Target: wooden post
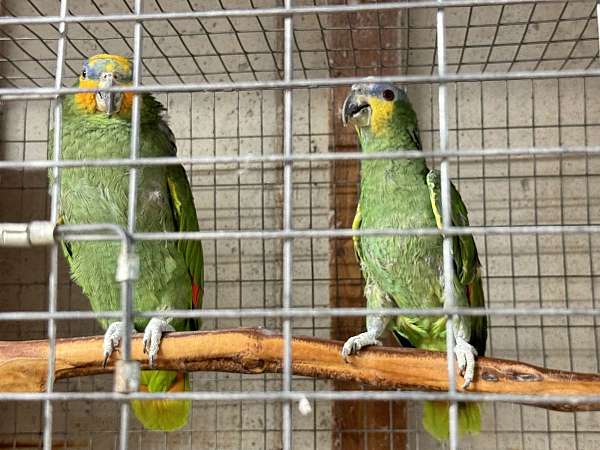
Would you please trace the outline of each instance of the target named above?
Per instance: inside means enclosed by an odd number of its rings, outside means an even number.
[[[393,73],[402,73],[400,52],[385,48],[397,49],[400,37],[397,28],[380,28],[385,24],[399,24],[401,11],[388,11],[379,18],[377,13],[334,14],[327,17],[326,28],[336,29],[325,33],[325,37],[332,77],[363,76]],[[407,437],[405,433],[390,433],[392,429],[406,430],[406,402],[396,401],[342,401],[333,403],[334,430],[333,449],[338,450],[382,450],[406,448]],[[352,239],[331,239],[330,264],[330,307],[358,307],[364,305],[362,278],[354,253]],[[334,161],[332,165],[332,191],[333,227],[350,229],[357,204],[360,179],[359,163],[355,161]],[[357,151],[358,147],[354,130],[342,126],[340,113],[343,102],[349,90],[349,85],[332,89],[332,136],[331,147],[335,152]],[[364,317],[341,317],[332,319],[331,338],[343,340],[364,330]],[[335,390],[349,390],[362,389],[357,383],[335,381]],[[390,335],[384,341],[386,345],[397,345]],[[329,0],[331,4],[344,4],[342,0]]]

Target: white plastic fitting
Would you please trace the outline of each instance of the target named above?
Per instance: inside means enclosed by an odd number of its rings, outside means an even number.
[[[55,242],[54,235],[55,225],[49,221],[33,221],[29,223],[0,223],[0,247],[27,247],[49,245]]]
[[[117,268],[115,277],[117,282],[121,282],[129,280],[136,280],[139,276],[139,258],[137,254],[133,253],[129,253],[125,250],[123,248],[119,255],[117,262]]]

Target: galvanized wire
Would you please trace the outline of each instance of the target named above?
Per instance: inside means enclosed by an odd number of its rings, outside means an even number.
[[[496,235],[503,236],[534,235],[537,242],[545,235],[569,235],[586,234],[589,241],[600,232],[600,225],[591,223],[588,204],[588,222],[584,224],[569,223],[569,218],[561,210],[562,220],[559,225],[538,225],[536,216],[536,225],[513,225],[512,219],[507,226],[489,226],[453,227],[450,221],[449,171],[450,157],[477,159],[505,158],[509,160],[516,156],[539,158],[578,156],[592,157],[600,156],[600,147],[593,145],[575,146],[506,148],[502,147],[479,150],[462,149],[458,143],[454,149],[449,141],[449,132],[465,130],[458,122],[455,129],[448,124],[449,106],[447,91],[450,83],[525,80],[561,79],[569,77],[588,77],[592,79],[600,75],[600,70],[591,68],[565,69],[567,61],[575,60],[574,45],[566,59],[548,57],[549,42],[578,42],[591,39],[584,36],[585,27],[574,39],[554,40],[560,22],[573,19],[565,18],[566,4],[562,9],[558,20],[547,19],[544,23],[554,24],[551,38],[546,41],[526,41],[524,32],[518,41],[517,49],[527,45],[543,45],[542,55],[535,61],[537,70],[543,61],[561,61],[560,70],[541,70],[534,72],[530,70],[513,71],[513,65],[518,59],[513,56],[509,70],[494,73],[484,72],[492,62],[492,49],[510,44],[497,43],[500,20],[495,25],[495,33],[482,70],[471,73],[449,73],[446,51],[451,48],[459,48],[461,52],[458,61],[458,71],[469,64],[464,50],[483,47],[468,43],[467,32],[461,45],[451,46],[445,40],[444,32],[451,28],[474,28],[486,26],[490,24],[472,24],[470,12],[467,26],[446,24],[448,7],[458,6],[472,8],[484,5],[499,5],[503,7],[530,3],[516,0],[506,0],[479,2],[452,0],[418,1],[388,3],[315,6],[293,6],[287,0],[282,8],[219,10],[187,12],[165,12],[158,2],[161,12],[141,14],[141,2],[137,1],[134,13],[99,15],[76,15],[66,16],[61,2],[61,16],[0,18],[0,25],[27,25],[33,37],[29,38],[11,36],[8,31],[0,41],[15,44],[27,56],[11,62],[13,67],[36,57],[26,51],[28,40],[40,39],[34,27],[43,24],[50,24],[59,31],[58,48],[56,53],[57,69],[54,87],[40,87],[40,80],[23,70],[23,77],[35,87],[21,87],[14,84],[15,79],[6,79],[12,87],[0,88],[0,99],[21,101],[31,99],[54,98],[78,92],[90,92],[90,90],[62,87],[62,68],[65,64],[65,56],[60,49],[64,44],[66,37],[63,32],[67,24],[86,24],[109,22],[111,26],[123,40],[134,38],[132,50],[134,61],[134,75],[134,86],[130,88],[116,88],[111,90],[117,92],[129,91],[138,94],[152,92],[164,93],[217,92],[225,90],[281,90],[283,94],[283,153],[274,155],[265,153],[270,151],[262,140],[259,148],[253,149],[254,153],[262,156],[242,155],[228,156],[217,155],[217,136],[212,137],[215,156],[180,156],[172,158],[140,158],[137,149],[139,142],[139,103],[133,107],[131,154],[129,158],[119,159],[67,161],[60,159],[60,100],[54,110],[55,128],[55,145],[54,160],[0,161],[0,169],[14,170],[25,169],[51,170],[57,181],[61,169],[83,167],[126,167],[130,169],[129,212],[128,230],[113,230],[109,232],[101,227],[92,227],[72,225],[58,226],[56,235],[65,240],[96,240],[119,239],[129,248],[133,248],[133,241],[151,240],[156,241],[194,239],[221,241],[238,240],[238,250],[241,259],[242,240],[260,240],[262,245],[263,293],[267,283],[265,255],[265,241],[276,239],[282,241],[282,308],[273,308],[263,307],[242,308],[242,270],[240,261],[238,267],[240,282],[239,290],[240,302],[239,308],[220,309],[217,302],[216,309],[174,311],[144,312],[135,311],[131,304],[132,294],[130,288],[123,291],[124,302],[122,311],[93,312],[87,311],[56,311],[57,268],[51,264],[57,257],[57,246],[52,247],[49,292],[50,297],[48,312],[0,312],[0,321],[49,321],[48,334],[52,356],[53,348],[52,343],[55,338],[54,321],[60,320],[106,318],[113,320],[123,320],[129,328],[134,317],[155,317],[168,318],[173,317],[215,319],[243,319],[248,318],[281,319],[285,343],[283,379],[282,389],[277,392],[241,392],[242,384],[239,392],[192,392],[180,395],[166,394],[153,395],[141,393],[124,394],[118,393],[60,393],[52,391],[51,368],[54,362],[53,357],[49,357],[48,392],[37,394],[0,394],[0,399],[26,401],[41,400],[45,401],[46,424],[44,430],[44,448],[51,448],[52,402],[62,400],[109,400],[120,401],[127,405],[126,399],[171,398],[186,398],[202,401],[243,401],[248,400],[281,402],[283,406],[282,427],[282,442],[285,449],[292,448],[292,425],[291,404],[305,397],[311,400],[388,400],[392,399],[415,400],[446,400],[451,402],[451,448],[460,448],[460,443],[457,438],[456,401],[491,401],[550,402],[563,401],[567,404],[587,401],[597,401],[597,396],[581,397],[567,397],[511,396],[496,394],[476,394],[456,392],[454,385],[452,323],[462,318],[476,315],[550,318],[555,317],[595,317],[600,315],[597,308],[579,308],[569,304],[565,307],[543,307],[540,294],[540,307],[517,307],[515,302],[510,308],[471,308],[457,307],[450,295],[444,307],[427,310],[416,308],[397,308],[368,311],[364,308],[348,308],[332,309],[316,307],[294,307],[292,300],[292,283],[299,280],[292,278],[293,244],[295,239],[311,239],[324,238],[332,239],[356,236],[417,236],[444,235],[444,279],[447,291],[452,282],[453,268],[450,242],[453,236],[469,234],[486,238]],[[440,141],[438,150],[426,150],[422,152],[404,152],[400,155],[389,152],[365,155],[359,152],[339,153],[310,153],[304,154],[293,151],[293,138],[297,136],[292,129],[292,108],[299,89],[348,85],[364,79],[360,76],[340,78],[322,77],[307,79],[295,78],[292,65],[294,38],[293,17],[314,14],[373,12],[386,12],[416,8],[439,8],[437,14],[437,42],[435,47],[425,47],[437,56],[437,75],[435,71],[436,62],[431,63],[432,74],[428,75],[381,75],[378,80],[409,84],[433,83],[438,91],[439,103],[438,109]],[[450,390],[446,393],[394,392],[304,392],[292,389],[292,379],[290,370],[292,323],[294,319],[350,316],[362,317],[374,313],[389,316],[403,315],[410,316],[448,316],[448,345]],[[300,167],[300,163],[312,164],[317,162],[377,159],[394,159],[400,157],[405,158],[441,158],[443,219],[445,225],[440,229],[394,229],[376,230],[322,229],[314,228],[312,222],[308,229],[294,228],[292,218],[293,189],[297,184],[293,177],[292,166]],[[180,164],[203,165],[216,170],[218,164],[237,164],[237,169],[255,166],[261,170],[261,182],[264,186],[264,168],[270,164],[277,170],[283,167],[282,200],[282,229],[266,229],[264,191],[261,207],[262,221],[259,230],[244,230],[238,217],[238,230],[219,230],[217,219],[216,194],[213,209],[215,231],[161,233],[157,232],[135,232],[136,180],[136,171],[145,167]],[[147,22],[169,21],[187,53],[192,54],[182,38],[184,34],[173,25],[182,19],[192,19],[200,24],[221,64],[225,66],[225,56],[242,55],[248,62],[253,53],[245,50],[241,52],[220,52],[210,38],[210,32],[202,24],[202,20],[213,18],[225,19],[230,24],[242,17],[253,17],[257,18],[276,17],[282,19],[283,27],[267,28],[260,20],[260,33],[283,32],[283,52],[268,45],[272,52],[273,61],[277,66],[277,55],[284,55],[284,69],[276,69],[283,79],[259,79],[259,73],[250,65],[249,71],[255,81],[212,82],[205,76],[202,82],[185,82],[185,77],[188,73],[174,69],[178,84],[158,84],[157,80],[142,86],[139,74],[142,66],[141,54],[143,31],[156,43],[156,38],[171,37],[171,32],[162,36],[143,25]],[[120,447],[125,449],[127,445],[128,426],[127,407],[123,406]],[[153,59],[167,59],[168,64],[173,68],[169,58],[159,47],[160,55],[149,56],[143,71],[155,80],[161,75],[151,71],[147,63]],[[133,35],[117,30],[115,25],[124,22],[135,22]],[[535,9],[535,4],[527,17],[512,22],[524,24],[528,28],[531,24]],[[308,77],[301,53],[299,56],[298,76]],[[241,208],[240,192],[243,188],[238,177],[237,184],[238,193],[237,210]],[[124,349],[125,360],[129,352],[129,333],[126,333]],[[381,18],[378,14],[378,24],[373,27],[381,33],[379,39],[383,42]],[[56,211],[54,203],[59,196],[52,188],[52,211]],[[321,31],[328,26],[319,17],[319,26],[314,31]],[[594,18],[592,9],[584,18],[587,24]],[[232,33],[230,37],[242,46],[238,33]],[[240,147],[239,115],[238,111],[237,143]],[[587,129],[591,124],[587,121],[583,124],[573,124],[573,127],[582,126]],[[201,67],[194,58],[195,70],[202,72]],[[222,282],[214,270],[215,285]],[[91,38],[100,46],[101,42],[90,32]],[[482,123],[480,128],[473,127],[482,132],[487,128]],[[432,126],[426,130],[432,133],[438,131]],[[324,52],[328,54],[333,50],[326,46]],[[231,77],[231,70],[224,68],[225,73]],[[56,221],[56,214],[51,212],[51,220]],[[190,133],[190,147],[195,144]],[[315,281],[315,275],[311,272],[310,281]],[[536,2],[543,6],[553,2]],[[590,258],[592,258],[592,244],[590,243]],[[353,29],[349,20],[347,29]],[[190,101],[190,125],[191,129],[191,105]],[[538,274],[540,262],[537,256]],[[352,49],[354,62],[357,58]],[[518,351],[518,336],[515,330]],[[215,266],[218,261],[215,252]],[[511,253],[514,247],[511,240]],[[313,214],[311,204],[310,217]],[[513,281],[513,293],[516,288]],[[260,133],[259,138],[266,137]],[[560,177],[567,176],[561,172]],[[402,49],[393,48],[396,52]],[[265,422],[265,433],[268,428]],[[312,136],[310,130],[307,136]],[[308,187],[312,189],[310,181]]]
[[[181,12],[157,13],[109,14],[100,16],[82,15],[66,19],[65,23],[123,22],[194,19],[209,18],[229,18],[250,17],[287,16],[307,14],[323,14],[369,12],[383,12],[392,10],[422,8],[441,8],[531,3],[531,0],[445,0],[441,6],[439,0],[419,0],[417,1],[339,5],[286,7],[280,8],[235,9]],[[25,24],[50,24],[62,22],[60,17],[39,17],[0,17],[0,25]],[[534,0],[538,3],[562,3],[562,0]],[[583,2],[588,0],[573,0]]]
[[[448,100],[447,85],[441,81],[438,86],[439,147],[442,158],[440,162],[442,222],[444,228],[452,227],[452,211],[450,191],[449,162],[445,155],[448,144],[448,125],[449,117],[447,107]],[[443,241],[443,263],[444,307],[457,307],[454,291],[454,258],[452,249],[453,245],[453,236],[445,235]],[[455,324],[460,320],[457,316],[447,316],[446,326],[446,345],[449,394],[456,394],[455,355]],[[446,73],[446,37],[444,0],[438,0],[439,7],[436,12],[437,61],[438,75],[442,78]],[[455,400],[448,403],[449,413],[449,442],[450,450],[457,450],[459,445],[458,426],[458,405]]]
[[[366,154],[359,152],[329,153],[313,153],[284,155],[280,154],[261,155],[219,156],[190,156],[123,158],[71,160],[52,161],[48,160],[34,160],[20,161],[16,160],[0,161],[0,169],[15,169],[24,168],[33,169],[90,167],[142,167],[176,165],[183,164],[206,165],[237,163],[250,165],[264,163],[311,162],[357,160],[387,160],[431,158],[440,157],[442,153],[438,150],[428,150],[420,151],[402,150],[402,152],[375,152]],[[600,155],[600,146],[565,146],[558,147],[489,148],[480,150],[462,149],[447,149],[443,155],[449,157],[471,158],[492,157],[528,156],[549,157],[563,155],[574,157],[584,155]]]
[[[287,236],[283,239],[283,251],[282,260],[283,272],[282,312],[288,312],[292,305],[293,249],[293,240]],[[292,161],[286,161],[283,167],[283,232],[287,235],[292,228],[293,192],[293,182]],[[283,155],[287,157],[291,156],[293,152],[293,92],[290,88],[283,90]],[[289,318],[285,318],[282,325],[284,342],[283,363],[283,373],[282,394],[288,394],[292,388],[292,325]],[[293,79],[293,20],[291,15],[284,17],[284,32],[283,36],[284,54],[284,81],[289,82]],[[282,405],[282,443],[283,450],[292,450],[292,406],[290,401],[284,401]],[[284,0],[285,9],[289,11],[292,7],[292,0]]]
[[[463,392],[450,393],[446,391],[435,392],[403,391],[299,391],[284,393],[280,391],[274,392],[254,392],[250,391],[238,392],[233,391],[225,392],[208,391],[164,392],[136,392],[128,394],[113,392],[66,392],[38,393],[0,392],[0,401],[37,401],[41,400],[62,401],[88,400],[93,401],[157,400],[231,401],[269,401],[273,402],[286,401],[299,401],[305,398],[315,401],[320,400],[333,401],[338,400],[376,400],[454,401],[459,402],[503,402],[547,405],[562,404],[566,405],[593,404],[600,403],[600,395],[543,395],[521,394],[506,394]]]
[[[58,287],[58,243],[51,244],[49,260],[48,295],[48,313],[51,314],[57,311]],[[50,317],[48,321],[48,362],[46,382],[46,393],[51,393],[54,388],[54,383],[56,360],[56,325],[54,319]],[[63,68],[67,38],[67,27],[64,21],[59,23],[59,38],[57,52],[55,83],[55,88],[60,88],[63,80]],[[50,221],[55,224],[58,222],[61,187],[61,175],[59,166],[52,169],[52,183],[50,193],[51,200],[50,213]],[[53,157],[54,161],[59,161],[61,157],[62,121],[62,98],[58,97],[55,102],[54,109],[54,140]],[[53,448],[52,442],[53,420],[53,406],[50,400],[46,400],[44,404],[44,417],[43,446],[44,450],[49,450]],[[60,14],[63,19],[67,17],[68,0],[60,0]]]

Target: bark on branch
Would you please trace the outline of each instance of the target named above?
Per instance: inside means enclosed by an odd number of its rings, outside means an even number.
[[[341,342],[308,337],[295,337],[292,341],[294,374],[325,379],[354,381],[376,388],[445,391],[448,387],[445,353],[399,348],[372,348],[361,352],[347,363],[340,356]],[[156,367],[163,369],[184,369],[188,371],[217,371],[243,373],[279,373],[282,367],[283,339],[281,335],[264,329],[247,328],[238,329],[167,334],[163,339]],[[468,391],[483,393],[575,395],[600,395],[600,375],[575,373],[541,368],[513,361],[479,357],[475,379]],[[45,390],[48,353],[48,341],[0,341],[0,392],[41,392]],[[108,367],[103,368],[102,336],[57,339],[55,377],[59,379],[111,372],[119,353],[115,352]],[[564,411],[581,411],[600,410],[599,403],[539,404],[535,406]],[[141,346],[142,334],[132,337],[132,358],[141,362],[144,368],[147,360]]]

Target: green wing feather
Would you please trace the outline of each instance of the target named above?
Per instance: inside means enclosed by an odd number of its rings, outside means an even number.
[[[459,281],[465,288],[466,296],[471,307],[485,307],[481,277],[481,265],[479,260],[475,243],[472,235],[460,235],[453,238],[453,253],[456,275]],[[430,193],[431,204],[438,228],[442,228],[441,185],[440,171],[432,170],[427,174],[427,183]],[[451,207],[451,215],[452,225],[460,227],[469,226],[468,213],[460,195],[452,183],[450,183]],[[487,336],[487,318],[483,316],[471,317],[472,325],[470,343],[475,346],[479,355],[484,356]]]
[[[174,220],[177,230],[182,232],[199,230],[197,216],[193,200],[193,195],[184,168],[180,165],[167,167],[167,180]],[[193,283],[199,287],[199,296],[197,305],[193,305],[191,298],[190,300],[190,308],[200,308],[202,304],[202,299],[204,284],[203,253],[201,242],[200,240],[179,240],[177,244],[179,249],[183,255],[189,271]]]
[[[199,231],[198,221],[192,191],[184,168],[180,165],[167,167],[166,174],[168,189],[175,227],[178,232]],[[203,248],[200,240],[181,240],[176,244],[183,255],[193,284],[199,288],[198,301],[195,306],[190,298],[190,309],[202,307],[204,287]],[[158,126],[162,130],[170,145],[172,155],[176,154],[175,138],[171,130],[164,122],[160,121]],[[200,320],[190,320],[190,329],[195,330],[200,328]]]

